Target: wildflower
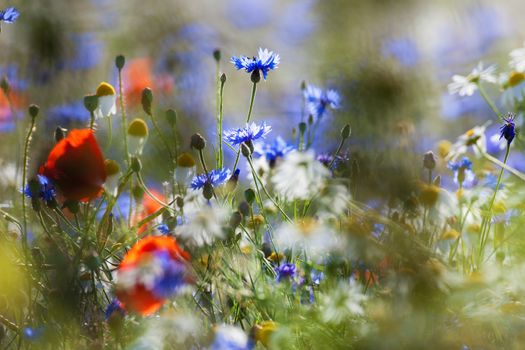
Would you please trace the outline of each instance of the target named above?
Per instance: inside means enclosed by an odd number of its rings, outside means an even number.
[[[502,117],[505,123],[500,127],[501,134],[500,135],[500,139],[503,138],[507,139],[507,144],[509,147],[514,138],[516,134],[515,127],[515,123],[514,121],[515,115],[511,113],[509,113],[506,117]]]
[[[496,68],[494,65],[484,68],[482,63],[480,62],[477,67],[474,68],[471,73],[467,76],[454,75],[452,78],[453,82],[448,85],[448,89],[450,94],[455,94],[457,93],[461,96],[472,96],[474,92],[478,89],[478,84],[483,81],[492,83],[496,83],[497,79],[494,75]]]
[[[448,168],[454,172],[454,182],[460,187],[472,187],[475,183],[475,176],[472,170],[472,163],[466,156],[459,162],[448,162]]]
[[[51,180],[56,184],[61,193],[66,199],[86,201],[100,196],[103,191],[103,186],[107,176],[103,156],[92,130],[88,129],[74,129],[69,132],[67,136],[56,144],[51,151],[45,164],[40,167],[39,173]]]
[[[105,317],[106,321],[110,320],[111,318],[118,317],[124,317],[125,315],[125,310],[121,302],[116,298],[115,297],[107,307],[105,311]]]
[[[519,72],[524,72],[525,70],[525,47],[522,47],[511,51],[509,55],[510,55],[510,60],[509,65],[514,69]]]
[[[253,155],[256,157],[265,157],[270,166],[271,167],[275,166],[277,159],[282,158],[288,153],[292,151],[294,148],[293,146],[286,143],[281,137],[277,137],[272,143],[267,143],[261,146],[256,146]]]
[[[485,153],[487,149],[486,137],[485,133],[487,125],[481,126],[476,126],[458,137],[457,141],[451,146],[446,156],[449,159],[454,159],[463,154],[466,153],[469,147],[473,148],[475,154]],[[445,152],[440,151],[441,154],[444,154]]]
[[[284,249],[288,248],[300,251],[304,249],[308,254],[317,255],[326,253],[338,247],[341,243],[333,230],[328,226],[310,218],[306,218],[296,224],[288,223],[282,224],[276,231],[276,241],[278,246]]]
[[[109,117],[116,114],[117,110],[116,109],[116,95],[114,87],[108,83],[102,82],[98,87],[96,93],[98,97],[99,103],[97,108],[95,112],[96,117],[99,118],[105,117]]]
[[[189,259],[189,254],[179,247],[174,238],[167,236],[150,236],[137,242],[124,257],[117,271],[116,295],[126,309],[132,310],[142,315],[149,315],[157,311],[163,304],[168,297],[178,292],[185,283],[186,271],[186,263]]]
[[[296,268],[295,264],[291,263],[285,263],[276,268],[277,275],[276,280],[278,282],[282,282],[280,281],[284,279],[288,280],[291,279],[295,276],[296,272]]]
[[[229,179],[231,175],[231,170],[224,168],[220,169],[214,169],[207,174],[206,173],[200,174],[194,177],[191,183],[191,188],[194,190],[202,189],[206,184],[210,184],[213,187],[217,187],[225,183]]]
[[[131,155],[141,155],[146,139],[148,135],[148,127],[145,121],[139,118],[136,118],[129,124],[128,129],[128,150]]]
[[[136,214],[134,215],[133,220],[134,223],[137,223],[151,215],[155,213],[159,210],[163,208],[162,204],[157,201],[165,202],[165,198],[163,194],[158,192],[155,190],[150,190],[151,194],[155,196],[156,200],[148,193],[143,196],[141,205]],[[141,226],[138,230],[137,234],[142,234],[147,228],[147,224]]]
[[[272,51],[265,49],[259,48],[258,57],[249,58],[245,56],[241,56],[237,57],[235,56],[231,57],[231,63],[233,63],[236,69],[239,70],[244,69],[248,73],[252,73],[252,82],[254,76],[260,77],[260,72],[262,72],[264,80],[266,80],[269,71],[277,68],[280,62],[280,57]]]
[[[31,186],[27,184],[24,190],[24,194],[29,198],[40,198],[48,202],[52,202],[56,195],[55,187],[46,176],[41,175],[37,175],[37,182],[40,189],[38,194],[33,194],[31,190]]]
[[[258,124],[252,122],[251,124],[247,124],[245,128],[240,128],[234,129],[224,132],[224,140],[235,146],[245,143],[251,148],[253,149],[253,141],[254,141],[260,138],[264,138],[271,130],[271,126],[270,126],[263,122],[261,125],[256,125]]]
[[[162,234],[164,235],[168,235],[171,232],[167,224],[161,224],[157,226],[157,230]]]
[[[525,94],[525,73],[523,72],[513,71],[509,73],[504,73],[500,75],[499,81],[502,88],[504,90],[501,96],[502,103],[506,106],[513,107],[515,103],[523,101]]]
[[[191,242],[197,246],[210,245],[216,238],[221,239],[225,237],[223,227],[227,224],[229,217],[228,211],[224,208],[219,206],[213,206],[198,202],[200,199],[194,198],[192,194],[188,194],[185,200],[184,212],[185,216],[182,225],[176,227],[175,234],[183,239]]]
[[[194,175],[195,175],[196,165],[195,161],[192,155],[188,153],[182,153],[177,159],[177,166],[174,172],[175,181],[181,184],[185,185],[189,185]]]
[[[322,117],[325,113],[328,106],[332,109],[336,109],[340,108],[340,102],[341,98],[337,91],[331,89],[329,90],[323,90],[314,85],[309,84],[304,91],[304,95],[309,113],[317,119]]]
[[[253,334],[255,340],[262,343],[265,347],[269,347],[271,337],[277,329],[277,325],[275,322],[268,320],[269,321],[264,321],[255,325],[252,330]]]
[[[125,63],[126,64],[122,72],[124,84],[124,93],[126,98],[126,102],[131,106],[135,106],[140,105],[142,92],[144,88],[153,86],[152,62],[146,58],[138,58]]]
[[[15,7],[9,7],[4,10],[0,11],[0,22],[10,23],[14,23],[17,19],[19,17],[20,13]]]
[[[361,291],[359,284],[355,283],[346,284],[341,281],[337,287],[332,289],[326,294],[321,297],[320,305],[322,313],[322,317],[325,322],[341,323],[346,317],[364,315],[364,310],[362,304],[368,298]]]
[[[215,337],[213,342],[210,347],[210,350],[249,350],[253,349],[253,345],[246,334],[239,328],[229,325],[221,325],[216,328],[215,333]]]
[[[323,187],[325,180],[330,176],[330,171],[315,159],[313,152],[309,151],[307,152],[292,152],[287,154],[282,161],[276,168],[272,181],[277,192],[289,200],[302,199],[308,199],[318,192]]]

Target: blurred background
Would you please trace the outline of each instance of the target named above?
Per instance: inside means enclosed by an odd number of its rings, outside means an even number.
[[[338,90],[342,96],[342,108],[324,119],[313,145],[318,153],[333,152],[339,141],[339,130],[346,122],[352,125],[349,174],[356,198],[371,201],[387,193],[388,201],[410,193],[413,180],[421,176],[421,154],[434,147],[443,138],[453,140],[468,129],[495,117],[478,94],[468,99],[449,95],[446,88],[453,74],[467,75],[481,58],[506,68],[509,50],[522,45],[525,35],[520,23],[525,4],[518,0],[496,1],[336,0],[196,0],[192,1],[162,0],[90,0],[78,1],[56,0],[14,0],[2,6],[16,6],[22,14],[16,23],[2,26],[0,37],[0,75],[6,76],[10,83],[15,111],[11,111],[4,96],[0,96],[0,156],[4,165],[13,160],[10,138],[21,139],[15,124],[26,123],[26,108],[29,103],[38,103],[42,109],[36,140],[40,154],[32,157],[34,172],[51,146],[52,133],[58,124],[67,129],[87,125],[89,116],[82,103],[83,95],[94,92],[101,80],[117,85],[117,72],[113,60],[118,53],[126,56],[124,79],[126,102],[129,116],[146,118],[140,106],[140,92],[146,85],[153,89],[158,116],[168,108],[176,109],[183,146],[189,146],[188,136],[198,131],[215,141],[215,90],[216,68],[212,53],[218,47],[222,52],[221,70],[227,74],[224,109],[225,129],[242,125],[248,105],[251,87],[248,74],[236,71],[228,59],[233,55],[255,55],[259,46],[280,53],[281,64],[258,89],[253,120],[268,122],[274,127],[270,140],[279,135],[292,142],[295,136],[294,131],[301,118],[301,81]],[[162,162],[161,147],[148,147],[148,161],[160,171],[151,174],[153,180],[162,180],[171,165]],[[119,148],[112,148],[114,158],[121,154]],[[106,125],[99,125],[100,133],[104,133]],[[119,128],[116,117],[114,131]],[[158,140],[148,141],[154,146]]]

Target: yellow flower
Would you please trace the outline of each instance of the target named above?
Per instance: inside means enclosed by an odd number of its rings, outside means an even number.
[[[276,331],[277,327],[276,323],[272,321],[264,321],[254,326],[253,331],[255,340],[259,342],[265,346],[266,347],[268,347],[272,334]]]

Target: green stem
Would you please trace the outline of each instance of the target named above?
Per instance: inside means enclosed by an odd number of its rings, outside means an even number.
[[[347,138],[342,138],[338,147],[335,153],[334,154],[333,158],[328,167],[330,169],[331,169],[337,157],[343,146],[346,139]]]
[[[93,111],[90,111],[90,127],[88,127],[92,130],[94,129],[95,115]]]
[[[251,118],[252,110],[253,112],[254,99],[255,99],[257,83],[253,83],[253,84],[250,101],[249,109],[246,121],[247,125],[248,124]],[[240,156],[241,149],[240,148],[237,151],[236,158],[232,170],[235,171],[237,167]]]
[[[497,116],[499,119],[501,116],[501,114],[499,110],[496,106],[491,100],[486,93],[481,83],[477,83],[478,86],[480,94],[492,110]]]
[[[119,98],[120,106],[122,117],[122,135],[124,143],[124,150],[125,156],[127,163],[128,167],[130,164],[130,160],[128,148],[127,131],[127,121],[125,109],[123,93],[122,74],[121,69],[118,70],[119,93]]]
[[[26,197],[24,192],[27,184],[27,173],[29,153],[30,145],[33,133],[35,129],[35,122],[36,118],[32,116],[30,127],[26,136],[24,150],[22,168],[23,166],[22,183],[22,210],[23,220],[22,243],[25,251],[27,252],[28,245],[27,244],[27,210]]]
[[[169,144],[167,140],[162,133],[159,127],[153,114],[153,112],[152,111],[149,115],[152,121],[154,128],[158,134],[162,142],[166,148],[168,152],[171,162],[172,165],[175,162],[173,154],[170,148]]]
[[[484,157],[495,164],[506,170],[523,181],[525,181],[525,174],[522,173],[516,169],[502,162],[496,158],[485,152],[481,151],[481,148],[480,150],[481,152]]]
[[[220,170],[223,166],[223,163],[224,159],[222,141],[223,133],[222,129],[223,119],[223,95],[224,85],[221,81],[220,85],[219,94],[219,111],[217,125],[217,135],[218,149],[219,147],[218,154],[218,159],[217,166]]]

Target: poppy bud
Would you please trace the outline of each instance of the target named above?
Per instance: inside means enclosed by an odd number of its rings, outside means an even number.
[[[54,138],[56,143],[57,143],[61,140],[65,138],[66,136],[67,129],[63,128],[59,126],[57,126],[56,130],[55,128]]]
[[[261,79],[260,73],[259,69],[255,69],[251,74],[251,81],[255,84],[259,83]]]
[[[39,106],[35,104],[31,104],[29,107],[28,112],[29,110],[29,114],[33,119],[34,117],[35,119],[39,112]]]
[[[299,130],[302,136],[303,135],[304,135],[307,126],[305,122],[301,122],[300,124],[299,122],[298,128],[299,126]]]
[[[225,83],[227,79],[226,74],[224,73],[222,73],[221,77],[220,75],[220,80],[221,84],[225,84]]]
[[[202,136],[198,133],[196,133],[191,136],[191,140],[190,145],[191,147],[197,150],[202,150],[204,149],[206,145],[206,141],[203,136]]]
[[[139,118],[136,118],[129,124],[128,129],[129,143],[128,145],[129,153],[133,155],[141,155],[145,141],[148,134],[148,127],[145,121]]]
[[[341,131],[341,136],[343,139],[347,139],[350,135],[351,131],[350,125],[348,124],[346,124]]]
[[[428,151],[428,152],[424,154],[423,163],[424,167],[429,170],[433,170],[435,168],[436,164],[436,160],[434,155],[432,151]]]
[[[218,63],[221,59],[221,50],[217,48],[213,52],[213,56],[214,58]]]
[[[10,87],[9,82],[6,76],[3,76],[1,80],[0,81],[0,87],[4,93],[4,94],[8,95],[10,91]]]
[[[84,105],[87,110],[91,113],[92,113],[97,109],[98,105],[98,96],[96,95],[86,95],[84,98]]]
[[[166,112],[166,118],[171,127],[174,127],[176,124],[177,116],[176,112],[172,109],[168,109]]]
[[[133,187],[132,191],[132,195],[136,202],[139,202],[143,201],[144,197],[144,190],[141,186],[137,185]],[[156,204],[156,203],[148,194],[147,200],[145,201],[149,201],[151,198],[151,202]],[[154,194],[158,194],[156,191]],[[153,210],[153,212],[155,211],[157,210]]]
[[[249,147],[246,143],[243,142],[241,145],[241,152],[243,156],[248,158],[251,154],[251,151]]]
[[[235,228],[239,226],[239,225],[242,221],[242,215],[239,211],[235,211],[231,216],[229,221],[230,227],[235,229]]]
[[[125,64],[125,56],[123,55],[118,55],[115,60],[115,64],[118,70],[122,70]]]
[[[250,213],[250,206],[246,201],[242,201],[239,205],[238,207],[238,211],[244,216],[248,216]]]
[[[206,182],[203,187],[203,196],[208,200],[210,200],[213,196],[213,187],[211,183],[210,182]]]
[[[132,171],[137,173],[141,171],[142,165],[140,159],[139,159],[136,157],[132,157],[131,160],[131,167]]]
[[[148,87],[147,87],[143,89],[142,94],[141,101],[144,112],[148,114],[149,115],[151,115],[151,106],[153,101],[153,97],[152,90]]]
[[[250,204],[252,204],[254,202],[255,198],[255,193],[252,189],[248,188],[250,189],[245,190],[244,195],[246,201]]]

